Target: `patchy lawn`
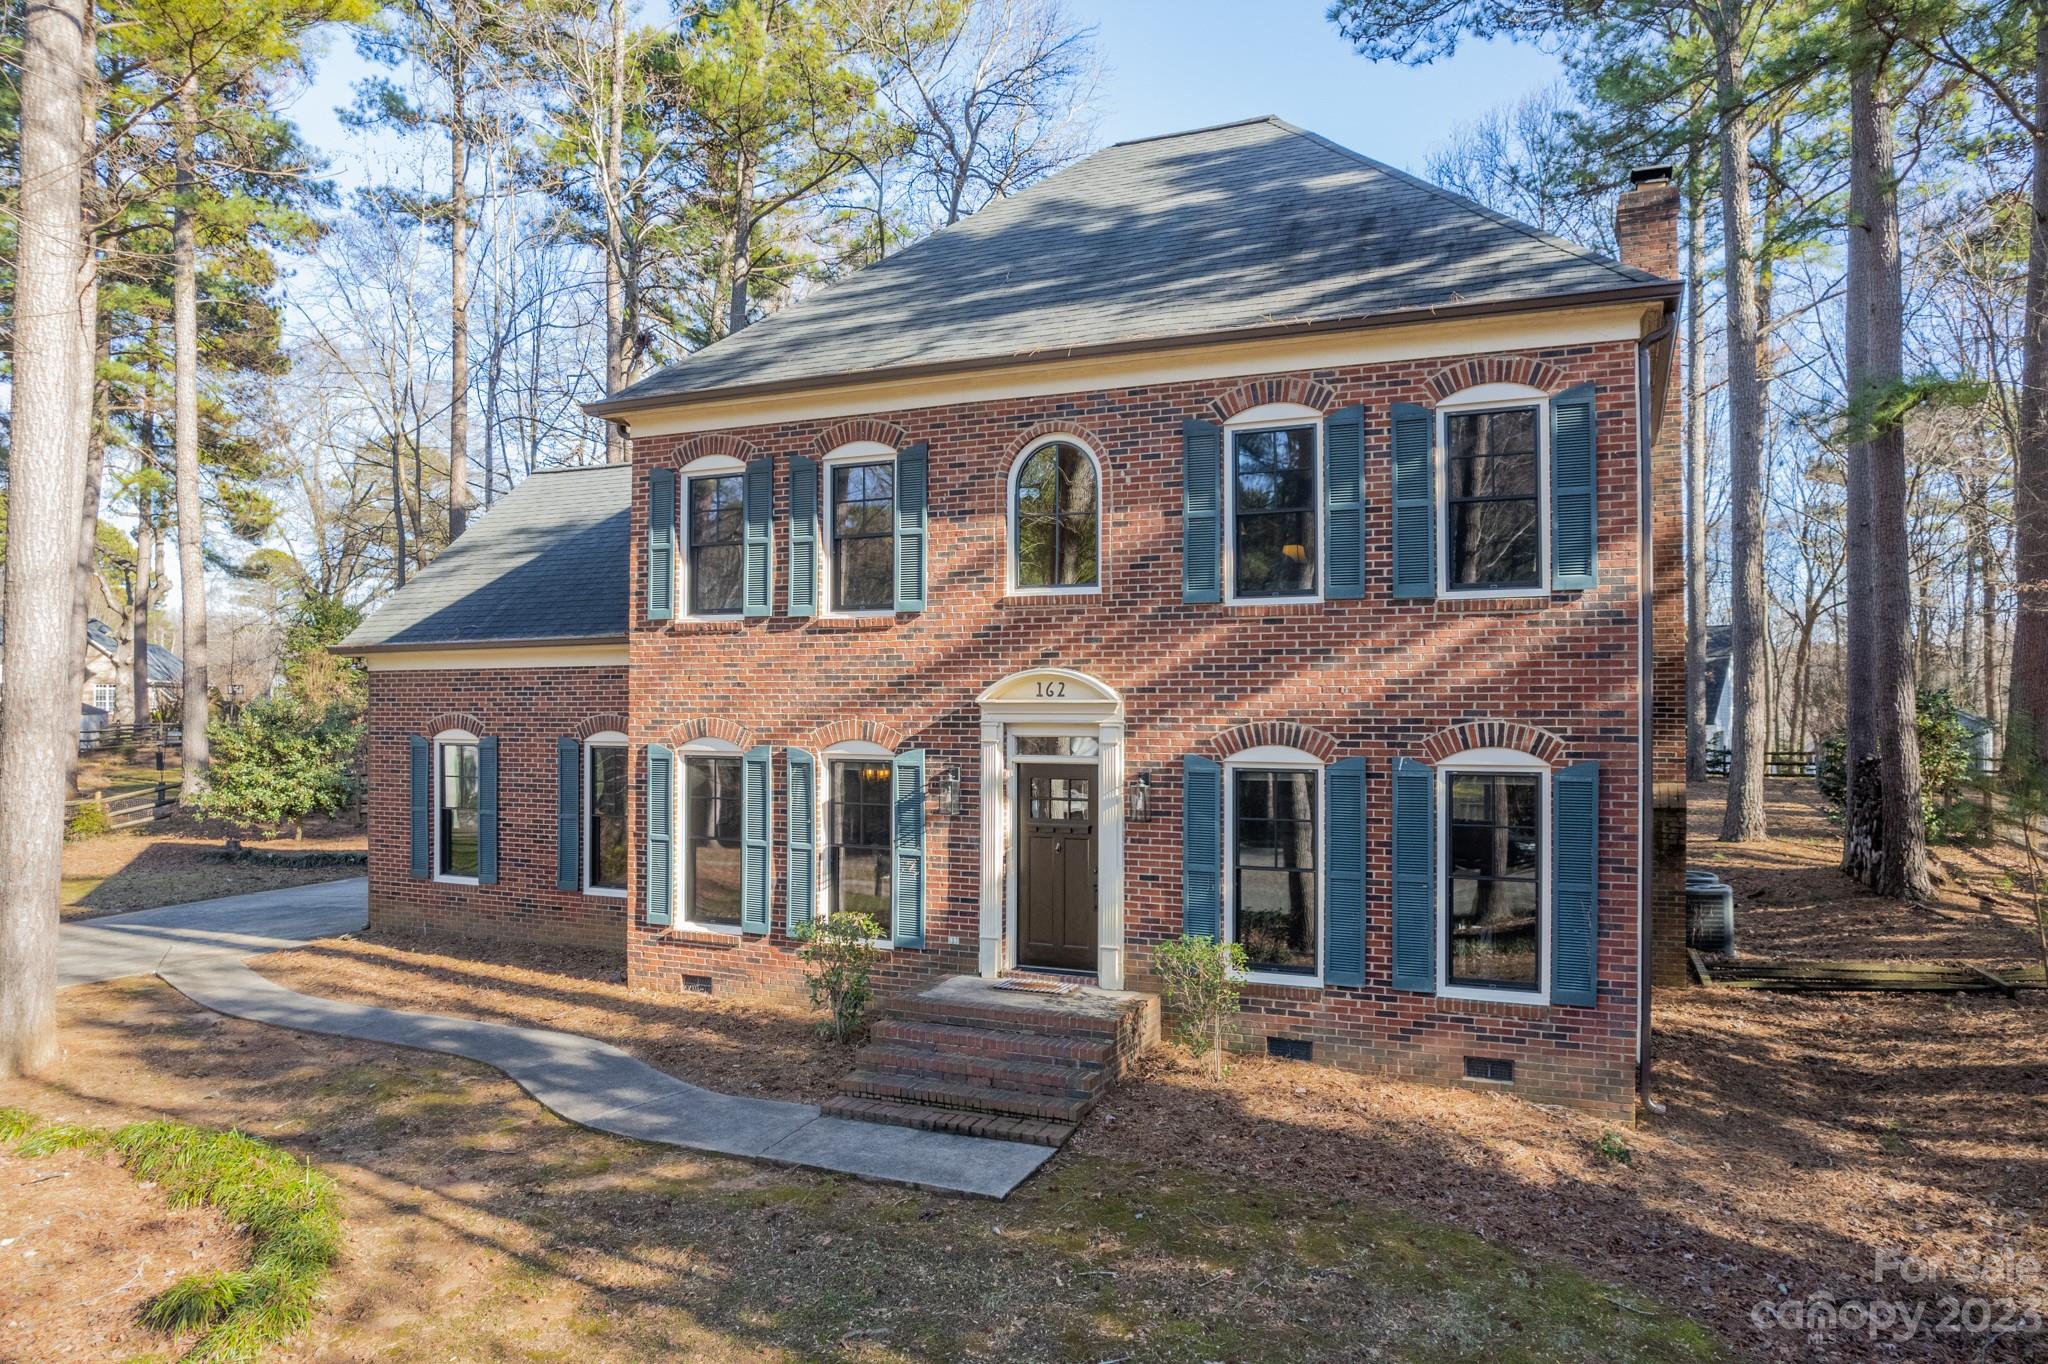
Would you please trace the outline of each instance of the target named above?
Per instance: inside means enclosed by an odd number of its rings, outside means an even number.
[[[59,1083],[0,1083],[0,1101],[95,1123],[152,1115],[239,1127],[310,1159],[343,1186],[345,1243],[319,1317],[281,1359],[829,1361],[1250,1360],[1691,1361],[1726,1357],[1707,1333],[1642,1297],[1451,1227],[1390,1211],[1372,1189],[1299,1190],[1266,1182],[1254,1168],[1220,1180],[1193,1168],[1147,1169],[1129,1152],[1063,1155],[1005,1203],[958,1199],[648,1146],[573,1127],[550,1116],[494,1071],[446,1058],[277,1030],[208,1014],[158,982],[137,979],[68,991],[61,1004],[68,1057]],[[51,1299],[29,1308],[38,1322],[68,1307]]]
[[[182,813],[134,829],[67,843],[63,851],[62,916],[67,921],[108,914],[363,875],[361,867],[271,865],[258,862],[229,861],[220,856],[228,834],[239,832],[219,823],[200,821]],[[365,830],[347,821],[311,821],[300,838],[266,839],[242,835],[245,848],[292,852],[363,852],[367,846]]]

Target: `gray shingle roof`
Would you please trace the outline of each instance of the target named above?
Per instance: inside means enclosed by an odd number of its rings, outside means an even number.
[[[906,369],[1019,360],[1105,346],[1132,346],[1278,326],[1363,321],[1386,315],[1619,291],[1655,292],[1666,281],[1543,233],[1273,118],[1114,145],[594,404],[600,413],[736,389],[785,387]]]
[[[401,648],[523,642],[624,639],[628,631],[631,467],[625,464],[538,472],[499,502],[426,569],[381,604],[336,651],[369,652]]]

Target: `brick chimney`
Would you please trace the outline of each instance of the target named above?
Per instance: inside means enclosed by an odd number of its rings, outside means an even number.
[[[1671,166],[1663,165],[1638,168],[1630,173],[1630,186],[1618,199],[1614,217],[1620,261],[1667,279],[1679,277],[1677,227],[1679,215],[1679,193]]]

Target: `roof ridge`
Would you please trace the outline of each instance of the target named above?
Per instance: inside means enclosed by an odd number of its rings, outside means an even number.
[[[1109,148],[1131,146],[1192,136],[1261,123],[1270,123],[1289,131],[1300,132],[1298,128],[1275,115],[1265,114],[1188,129],[1120,140],[1110,144]]]
[[[1482,215],[1497,225],[1513,230],[1533,240],[1606,269],[1633,283],[1656,277],[1584,246],[1556,236],[1405,170],[1377,160],[1319,134],[1273,119],[1272,121],[1298,136],[1432,195]]]

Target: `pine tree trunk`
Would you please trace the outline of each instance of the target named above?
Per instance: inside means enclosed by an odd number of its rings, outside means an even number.
[[[1687,779],[1695,781],[1706,778],[1708,713],[1707,639],[1709,624],[1706,490],[1708,451],[1705,374],[1703,364],[1705,348],[1704,283],[1706,272],[1706,203],[1701,177],[1702,149],[1696,145],[1688,159],[1686,178],[1686,273],[1688,289],[1686,328],[1685,459],[1687,504],[1686,563],[1687,643]]]
[[[468,206],[466,188],[468,149],[465,102],[466,62],[458,56],[451,76],[452,108],[449,123],[451,151],[450,181],[451,399],[449,422],[449,539],[451,544],[466,531],[470,505],[468,430],[469,345],[468,340],[469,287],[468,274]],[[459,30],[455,36],[458,53],[469,35]],[[456,10],[459,29],[461,9]]]
[[[90,648],[87,629],[91,614],[105,450],[103,431],[106,392],[97,377],[101,357],[110,351],[110,338],[102,336],[99,322],[97,261],[94,240],[86,234],[83,273],[79,299],[81,327],[88,343],[83,366],[91,397],[76,405],[82,428],[80,436],[86,455],[81,468],[78,502],[80,513],[71,595],[71,656],[75,663],[68,694],[77,704],[84,700]],[[73,797],[78,794],[79,744],[69,744],[66,757],[66,789]],[[84,134],[90,142],[91,129]]]
[[[1877,752],[1876,677],[1873,666],[1876,631],[1874,566],[1877,535],[1871,479],[1872,445],[1858,425],[1845,451],[1845,772],[1856,775]],[[1871,365],[1871,293],[1875,286],[1867,222],[1872,209],[1868,185],[1863,183],[1864,160],[1854,161],[1849,225],[1847,230],[1844,332],[1844,362],[1852,397],[1859,377],[1868,373]],[[1866,785],[1851,778],[1845,788],[1841,868],[1845,873],[1868,883],[1876,878],[1875,845],[1866,835],[1870,814],[1861,808]],[[1863,74],[1851,100],[1870,101],[1870,76]]]
[[[622,140],[624,136],[628,9],[625,0],[613,0],[610,9],[610,82],[605,160],[607,206],[605,280],[607,393],[617,393],[628,381],[624,264]],[[626,458],[626,441],[617,423],[605,423],[606,461],[616,463]]]
[[[175,107],[175,166],[176,200],[173,216],[174,450],[176,465],[176,510],[181,598],[182,660],[182,798],[193,799],[203,789],[209,760],[208,631],[205,585],[203,509],[198,441],[198,357],[195,197],[195,87],[189,80],[178,94]]]
[[[137,578],[131,634],[131,708],[133,724],[139,728],[150,724],[150,635],[159,548],[153,495],[145,487],[138,490],[139,507],[137,537]],[[154,449],[154,424],[145,417],[142,427],[145,446]],[[150,468],[145,454],[144,473]]]
[[[2010,693],[2007,718],[2008,753],[2013,739],[2033,762],[2048,762],[2048,3],[2035,3],[2036,50],[2032,142],[2031,230],[2025,291],[2020,420],[2014,483],[2014,582],[2017,601],[2010,654]]]
[[[1882,895],[1923,900],[1930,895],[1917,725],[1911,570],[1907,525],[1907,478],[1903,424],[1887,420],[1868,428],[1867,471],[1873,538],[1870,549],[1871,604],[1870,695],[1880,767],[1884,838],[1872,888]],[[1849,390],[1871,410],[1872,401],[1896,388],[1903,375],[1903,288],[1897,202],[1893,103],[1886,94],[1880,60],[1860,64],[1852,79],[1851,237],[1866,283],[1862,297],[1867,319],[1851,328],[1864,330],[1865,370],[1849,372]]]
[[[1738,51],[1744,16],[1742,0],[1723,0],[1716,34],[1726,311],[1731,533],[1731,725],[1728,791],[1721,836],[1724,841],[1752,840],[1765,835],[1764,781],[1768,722],[1764,677],[1767,597],[1764,584],[1761,401],[1758,349],[1756,265],[1750,195],[1750,118],[1745,108]]]
[[[55,999],[66,749],[75,749],[78,697],[67,690],[75,647],[69,637],[69,585],[74,568],[83,426],[75,415],[90,379],[82,364],[92,342],[79,306],[86,267],[81,215],[86,167],[84,105],[91,64],[83,0],[44,0],[27,8],[20,32],[18,133],[7,567],[4,585],[7,679],[0,696],[0,970],[0,1078],[46,1070],[58,1060]]]

